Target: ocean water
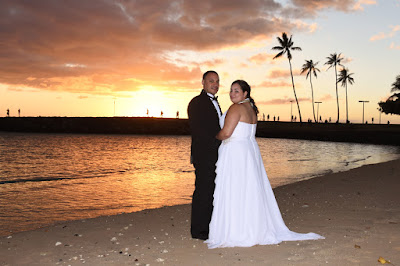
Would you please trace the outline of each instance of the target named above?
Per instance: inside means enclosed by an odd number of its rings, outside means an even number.
[[[94,135],[12,133],[0,132],[0,235],[9,235],[15,232],[33,229],[63,221],[81,219],[139,211],[145,209],[190,203],[194,187],[194,169],[189,161],[190,149],[190,136]],[[295,182],[333,172],[344,171],[364,165],[382,162],[400,158],[400,147],[389,146],[279,139],[269,139],[257,138],[267,173],[273,187]]]

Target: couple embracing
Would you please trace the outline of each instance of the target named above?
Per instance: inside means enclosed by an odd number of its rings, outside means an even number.
[[[322,239],[323,237],[315,233],[302,234],[290,231],[286,226],[283,220],[265,170],[258,145],[255,138],[258,110],[251,95],[251,89],[247,82],[242,80],[237,80],[232,83],[230,90],[230,97],[232,104],[226,113],[222,113],[216,95],[219,89],[219,77],[216,71],[208,71],[203,74],[203,89],[200,94],[191,100],[188,107],[188,115],[192,138],[191,151],[191,161],[194,165],[196,178],[192,202],[191,227],[192,238],[205,240],[209,248],[226,247],[249,247],[255,245],[277,244],[283,241]]]

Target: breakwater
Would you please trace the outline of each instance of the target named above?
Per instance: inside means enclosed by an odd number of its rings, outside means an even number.
[[[71,133],[94,134],[137,134],[160,135],[184,135],[189,134],[189,127],[187,119],[158,118],[142,117],[6,117],[0,119],[0,131],[27,132],[54,133]]]
[[[187,119],[161,118],[139,117],[2,117],[0,120],[0,131],[15,132],[60,133],[99,134],[135,134],[158,135],[189,135],[190,131]],[[364,124],[302,123],[259,121],[257,128],[257,137],[298,139],[347,142],[379,144],[394,145],[400,146],[400,125],[372,124]]]

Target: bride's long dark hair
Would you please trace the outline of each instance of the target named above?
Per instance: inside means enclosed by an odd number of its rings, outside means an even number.
[[[256,115],[260,112],[259,111],[256,105],[254,100],[251,96],[250,94],[251,92],[251,88],[249,84],[246,81],[242,80],[237,80],[233,82],[231,86],[234,84],[238,84],[243,92],[247,92],[247,98],[249,98],[249,99],[254,111],[255,111]]]

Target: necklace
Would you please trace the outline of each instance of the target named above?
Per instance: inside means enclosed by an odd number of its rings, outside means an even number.
[[[247,102],[250,102],[250,100],[251,99],[247,98],[239,102],[237,103],[240,104]]]

